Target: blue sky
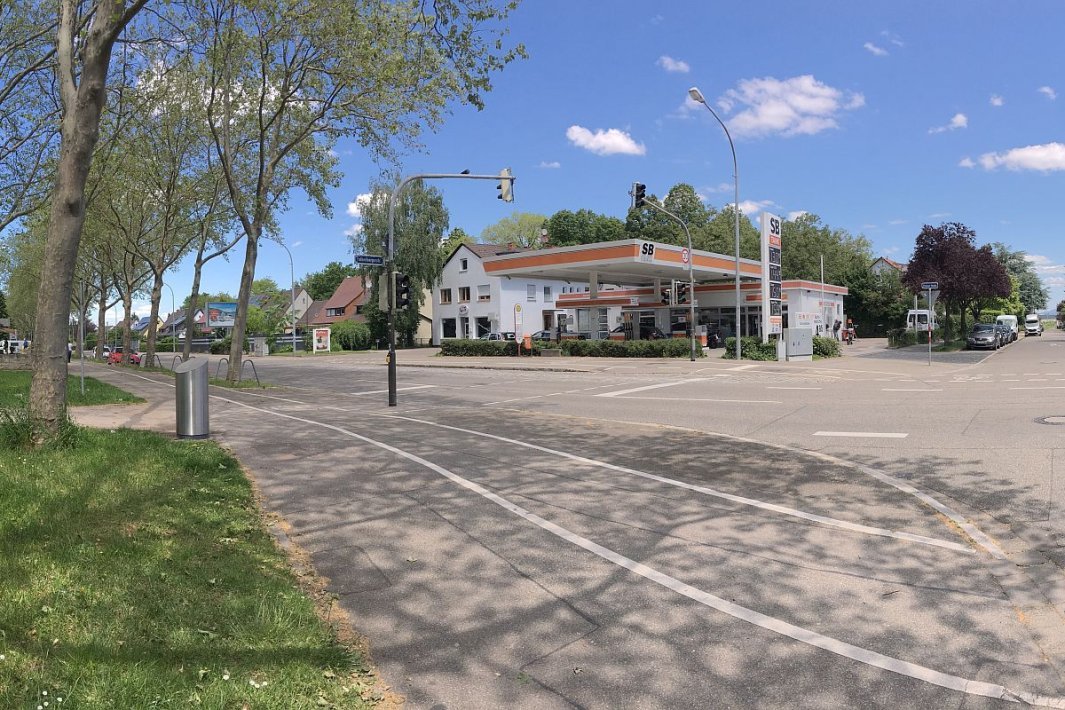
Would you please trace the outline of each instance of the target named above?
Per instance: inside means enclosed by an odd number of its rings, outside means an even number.
[[[741,207],[754,219],[761,208],[783,215],[811,211],[829,225],[869,237],[877,253],[905,262],[922,225],[959,220],[977,232],[979,243],[1002,241],[1029,253],[1051,293],[1051,307],[1065,295],[1065,248],[1053,216],[1065,190],[1065,52],[1059,34],[1065,23],[1065,2],[1029,2],[663,2],[527,0],[513,17],[511,37],[526,44],[530,57],[497,74],[484,111],[459,106],[439,132],[423,136],[424,151],[403,156],[402,172],[492,172],[509,165],[517,178],[513,206],[495,200],[494,182],[439,181],[454,226],[474,234],[516,210],[550,215],[558,210],[586,208],[624,218],[632,181],[646,182],[649,192],[664,194],[674,183],[689,182],[715,208],[732,201],[732,157],[723,132],[704,107],[686,101],[688,87],[697,86],[733,132],[739,162]],[[357,145],[338,145],[344,179],[332,195],[334,218],[320,218],[300,194],[280,221],[299,276],[352,255],[345,233],[359,222],[351,204],[377,174],[377,167]],[[210,262],[204,274],[203,289],[237,291],[243,251],[228,263]],[[264,242],[256,274],[289,285],[288,259],[281,247]],[[180,299],[190,290],[191,266],[187,264],[167,277]]]

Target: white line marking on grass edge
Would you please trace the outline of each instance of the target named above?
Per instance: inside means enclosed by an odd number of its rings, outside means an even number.
[[[972,554],[974,550],[962,544],[910,533],[894,531],[809,513],[785,506],[735,495],[669,478],[550,448],[497,435],[400,415],[378,414],[371,415],[422,424],[496,440],[504,443],[540,451],[578,462],[647,479],[741,504],[855,532],[904,540]]]
[[[856,432],[834,431],[816,431],[813,436],[835,437],[856,438],[904,438],[908,437],[908,433],[887,432]]]
[[[851,644],[739,605],[689,585],[670,575],[636,561],[555,524],[523,508],[471,481],[414,454],[336,426],[256,407],[215,395],[217,399],[263,413],[333,430],[419,464],[552,534],[614,564],[706,606],[764,629],[861,663],[948,689],[972,695],[1055,708],[1065,709],[1065,699],[1008,689],[1002,685],[969,679],[936,670]]]

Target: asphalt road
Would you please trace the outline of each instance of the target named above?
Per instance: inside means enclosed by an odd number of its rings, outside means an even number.
[[[1061,484],[1054,482],[1065,430],[1041,417],[1065,417],[1065,335],[1050,332],[987,355],[925,362],[866,349],[841,360],[804,363],[558,361],[585,372],[440,367],[441,360],[400,352],[399,407],[386,406],[386,372],[379,355],[258,359],[259,375],[279,387],[253,393],[212,389],[212,431],[253,471],[269,508],[282,515],[364,633],[386,678],[418,708],[999,707],[1014,701],[1065,708],[1065,588]],[[109,379],[163,403],[174,396],[166,379],[98,368]],[[513,363],[466,362],[467,366],[515,367]]]

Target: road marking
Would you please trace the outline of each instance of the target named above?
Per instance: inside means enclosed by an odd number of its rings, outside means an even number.
[[[971,695],[1065,709],[1065,699],[1009,689],[999,684],[964,678],[864,648],[776,618],[711,594],[681,581],[677,578],[621,554],[545,519],[469,480],[414,454],[337,426],[256,407],[215,395],[215,398],[256,411],[328,429],[382,449],[420,465],[552,534],[601,558],[703,605],[761,628],[857,662],[951,690]]]
[[[944,390],[935,388],[882,388],[881,392],[882,391],[887,392],[940,392]]]
[[[390,392],[387,388],[383,390],[378,390],[346,393],[350,396],[358,396],[378,394],[386,394]],[[397,392],[406,391],[418,390],[437,387],[435,385],[416,385],[418,386],[398,387],[396,390]]]
[[[747,370],[759,367],[759,365],[755,364],[745,364],[747,365],[742,365],[730,368],[727,370],[728,372],[741,371]]]
[[[767,389],[780,390],[822,390],[822,387],[811,387],[791,386],[793,387],[785,386],[767,386]]]
[[[691,379],[662,383],[623,390],[595,395],[597,397],[616,397],[632,393],[639,392],[700,382],[705,381],[701,379]]]
[[[1046,386],[1032,387],[1014,387],[1008,388],[1011,390],[1035,390],[1058,389],[1065,389],[1065,386],[1056,386],[1044,385]]]
[[[673,398],[667,397],[621,397],[620,398],[628,400],[657,401],[667,401],[678,402],[682,401],[693,402],[737,403],[748,404],[783,404],[783,402],[778,400],[754,400],[732,399],[704,398],[699,398],[677,397]]]
[[[815,436],[836,437],[859,438],[906,438],[908,433],[869,432],[855,432],[833,431],[819,431],[812,434]]]
[[[421,424],[482,437],[508,444],[540,451],[581,463],[635,476],[753,507],[860,533],[893,538],[940,547],[969,554],[973,552],[971,548],[962,544],[914,534],[870,526],[805,512],[789,507],[723,492],[718,490],[681,481],[538,445],[493,434],[400,415],[376,414],[378,416]]]

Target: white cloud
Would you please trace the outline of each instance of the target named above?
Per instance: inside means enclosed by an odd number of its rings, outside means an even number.
[[[1002,167],[1012,171],[1031,170],[1045,172],[1065,170],[1065,144],[1053,142],[1051,143],[1015,148],[1002,153],[994,152],[986,153],[980,156],[979,163],[986,170],[992,170]]]
[[[747,216],[750,217],[767,208],[775,206],[777,204],[770,200],[762,200],[758,201],[750,200],[745,200],[739,202],[739,208],[742,213]]]
[[[951,216],[952,213],[948,212],[936,212],[938,213],[933,213],[927,216],[930,219],[943,219]]]
[[[291,244],[292,249],[293,248],[297,248],[302,245],[303,241],[296,241]]]
[[[842,110],[853,110],[864,105],[864,95],[853,92],[849,94],[818,81],[811,75],[803,75],[783,80],[770,77],[741,80],[736,89],[731,89],[717,101],[723,111],[730,112],[735,105],[747,106],[728,122],[733,134],[742,137],[760,137],[772,134],[787,136],[810,135],[838,127],[836,118]]]
[[[1029,254],[1025,254],[1024,259],[1032,264],[1036,268],[1043,266],[1051,265],[1052,261],[1049,257],[1041,255]]]
[[[542,169],[557,169],[561,167],[560,161],[541,161],[538,167]]]
[[[990,98],[990,104],[995,107],[1000,107],[1004,105],[1004,99],[1001,95],[993,94]]]
[[[892,44],[899,47],[904,47],[905,45],[899,36],[887,30],[884,30],[879,34]]]
[[[356,196],[355,200],[347,204],[347,214],[351,217],[360,218],[362,208],[369,204],[370,200],[372,197],[371,193],[364,193]]]
[[[959,161],[958,166],[966,168],[975,168],[975,163],[970,157],[966,156]]]
[[[901,219],[893,219],[888,222],[889,225],[896,226],[906,224],[909,220]]]
[[[1055,100],[1057,96],[1056,91],[1052,87],[1048,86],[1043,86],[1038,88],[1037,92],[1044,94],[1047,98],[1051,100]]]
[[[897,253],[900,251],[900,247],[896,246],[892,246],[881,250],[884,254],[889,256]]]
[[[353,238],[360,234],[363,228],[361,224],[356,223],[344,231],[345,236]]]
[[[890,53],[885,49],[878,46],[871,42],[865,42],[862,47],[875,56],[881,57],[886,56]]]
[[[962,113],[956,113],[947,125],[941,126],[929,129],[929,134],[934,134],[956,130],[962,128],[966,128],[968,124],[968,120],[966,115]]]
[[[804,210],[795,210],[787,213],[786,217],[787,221],[794,221],[809,213]]]
[[[606,129],[598,129],[594,132],[581,126],[573,125],[566,130],[566,136],[573,145],[599,155],[625,154],[630,155],[644,155],[646,151],[645,145],[635,142],[629,134],[616,128]]]
[[[659,57],[656,64],[664,69],[665,71],[673,73],[688,73],[690,70],[690,65],[684,61],[675,59],[665,55]]]

